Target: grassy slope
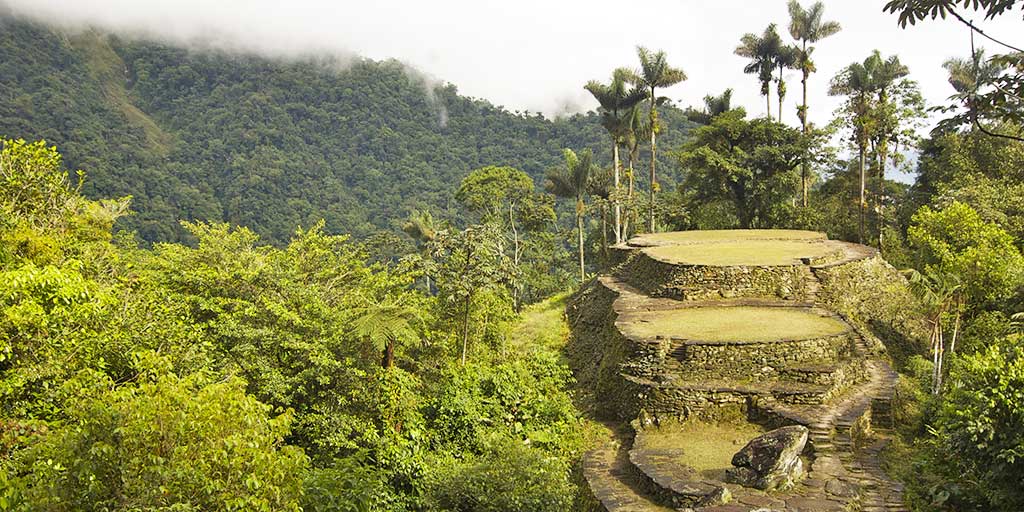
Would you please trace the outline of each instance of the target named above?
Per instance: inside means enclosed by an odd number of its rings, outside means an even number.
[[[125,80],[125,63],[109,44],[108,36],[90,30],[74,36],[70,40],[73,47],[85,57],[91,76],[101,84],[105,97],[124,114],[128,122],[142,130],[148,145],[158,156],[168,156],[174,142],[174,137],[166,132],[151,118],[144,112],[134,105],[128,93]]]

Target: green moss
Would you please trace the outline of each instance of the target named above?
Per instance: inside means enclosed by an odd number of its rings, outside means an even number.
[[[800,258],[820,258],[833,251],[833,248],[822,242],[790,240],[752,240],[716,241],[707,243],[657,246],[643,249],[650,257],[666,262],[676,264],[712,265],[716,266],[763,265],[791,265],[799,263]]]
[[[653,311],[637,314],[630,323],[622,326],[627,334],[647,338],[659,336],[705,341],[774,341],[816,338],[840,334],[849,330],[846,324],[830,316],[823,316],[812,311],[800,308],[735,306],[731,307],[698,307],[664,311]]]

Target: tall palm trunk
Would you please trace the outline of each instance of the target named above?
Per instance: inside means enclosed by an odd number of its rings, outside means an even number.
[[[519,234],[516,226],[514,213],[515,201],[510,201],[509,208],[509,217],[510,225],[513,235],[513,268],[518,272],[521,256],[521,252]],[[512,283],[512,292],[513,306],[516,313],[521,312],[521,283],[517,281]]]
[[[614,237],[616,245],[620,244],[622,241],[621,205],[619,201],[618,194],[620,183],[620,169],[619,146],[618,141],[613,139],[614,190],[615,197],[613,202],[614,206],[613,220],[614,224]]]
[[[607,258],[608,254],[608,250],[607,223],[607,205],[602,201],[601,208],[602,232],[602,254],[606,260]]]
[[[779,65],[779,79],[777,88],[778,104],[778,122],[782,124],[783,104],[784,99],[783,78],[783,66]]]
[[[651,103],[649,115],[651,126],[651,138],[650,142],[651,152],[650,166],[649,215],[649,223],[648,228],[650,233],[655,233],[655,190],[657,186],[656,175],[656,143],[657,121],[655,88],[651,87],[650,101]]]
[[[583,228],[583,201],[581,197],[577,197],[576,216],[578,236],[578,253],[580,272],[580,280],[581,286],[585,279],[584,239]]]
[[[635,152],[632,146],[629,151],[628,158],[627,189],[627,210],[623,220],[623,239],[628,241],[630,234],[630,226],[635,214],[633,206],[634,184],[634,170]]]
[[[766,100],[766,110],[767,114],[766,114],[768,121],[772,120],[772,117],[770,111],[771,104],[770,89],[769,87],[766,87],[764,92]]]
[[[865,196],[866,172],[866,146],[862,143],[859,147],[860,188],[859,189],[859,227],[858,242],[863,244],[865,236],[866,197]]]
[[[803,135],[806,137],[808,133],[808,125],[807,82],[809,78],[808,62],[803,62],[802,65],[802,108],[799,116],[801,121]],[[805,149],[802,161],[801,172],[802,200],[802,206],[806,208],[808,205],[809,181],[809,170],[807,150]],[[803,55],[807,56],[807,41],[803,40]]]

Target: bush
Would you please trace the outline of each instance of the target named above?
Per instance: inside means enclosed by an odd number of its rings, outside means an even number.
[[[440,469],[432,480],[429,492],[429,503],[432,509],[456,512],[503,512],[526,511],[534,512],[563,511],[571,509],[576,492],[569,480],[569,472],[564,462],[524,443],[506,438],[502,438],[482,455],[462,462],[452,462]]]
[[[214,382],[199,373],[180,379],[161,360],[152,356],[144,356],[138,384],[115,385],[107,376],[87,370],[64,386],[69,395],[66,408],[67,420],[39,438],[35,444],[14,456],[13,486],[23,495],[20,509],[60,511],[207,510],[298,511],[302,488],[302,476],[309,461],[301,450],[282,444],[291,422],[291,415],[269,416],[270,408],[244,393],[245,382],[235,378]]]

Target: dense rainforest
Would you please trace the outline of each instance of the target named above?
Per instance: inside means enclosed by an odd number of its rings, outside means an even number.
[[[284,244],[296,225],[310,225],[323,218],[327,231],[365,236],[379,230],[397,230],[412,210],[429,210],[445,218],[458,217],[451,187],[475,167],[502,165],[520,168],[540,183],[547,169],[559,163],[561,149],[591,147],[601,155],[612,152],[595,113],[551,121],[537,113],[509,111],[482,100],[460,96],[452,84],[438,85],[395,61],[316,59],[281,61],[251,56],[176,48],[151,42],[127,40],[94,31],[68,34],[7,16],[0,19],[0,95],[6,99],[0,109],[0,133],[32,140],[43,139],[59,147],[69,167],[89,172],[82,193],[94,198],[133,196],[135,213],[118,224],[150,242],[191,239],[178,220],[224,221],[249,227],[268,241]],[[663,116],[678,123],[686,122],[679,109],[665,108]],[[678,145],[685,131],[669,132],[666,144]]]
[[[811,53],[842,25],[825,19],[821,3],[805,6],[789,1],[790,19],[735,38],[750,81],[765,96],[764,116],[731,105],[731,91],[711,91],[702,105],[681,109],[658,94],[686,80],[684,57],[639,47],[634,63],[610,63],[607,81],[579,82],[600,104],[596,111],[555,120],[460,96],[454,86],[435,84],[396,62],[312,58],[288,61],[175,46],[92,31],[69,33],[0,13],[0,504],[0,510],[595,511],[581,474],[580,455],[609,434],[565,363],[567,297],[608,265],[608,246],[639,233],[675,230],[757,228],[811,229],[875,247],[906,276],[920,303],[906,306],[931,328],[924,339],[884,339],[899,375],[896,440],[887,452],[887,470],[906,484],[908,505],[919,511],[1018,511],[1024,507],[1024,253],[1024,118],[1020,105],[1024,68],[1019,50],[991,55],[953,47],[948,62],[950,103],[925,106],[912,72],[895,54],[864,47],[836,77],[819,77]],[[938,16],[975,8],[991,16],[1019,16],[1019,0],[894,0],[885,5],[893,23],[928,23]],[[783,69],[800,73],[802,87],[821,88],[844,101],[827,127],[808,122],[806,100],[794,115],[780,111],[786,91]],[[932,133],[921,130],[929,107],[944,119]],[[898,166],[916,175],[911,185],[889,179]]]

